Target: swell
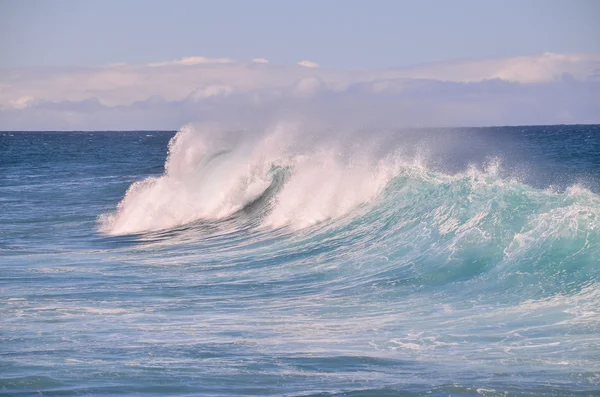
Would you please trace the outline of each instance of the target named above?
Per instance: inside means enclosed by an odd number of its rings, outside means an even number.
[[[386,258],[390,264],[390,274],[413,287],[441,285],[475,279],[479,281],[472,293],[488,293],[491,284],[500,290],[529,290],[523,295],[540,293],[544,290],[567,291],[598,280],[600,272],[596,265],[600,259],[600,197],[585,188],[575,185],[561,192],[535,189],[516,180],[500,178],[498,166],[493,164],[483,170],[471,169],[451,176],[415,168],[403,170],[391,183],[376,205],[360,222],[361,234],[370,240],[361,255],[373,252]],[[381,277],[382,266],[376,266]]]
[[[598,281],[600,256],[600,196],[581,186],[574,185],[564,190],[541,189],[522,183],[518,177],[505,175],[498,159],[451,175],[428,167],[422,151],[408,154],[402,144],[390,145],[388,141],[379,146],[373,136],[366,140],[339,139],[335,134],[311,135],[309,141],[302,130],[289,125],[279,125],[263,134],[218,131],[185,127],[170,142],[164,175],[134,183],[114,212],[102,215],[99,230],[110,235],[156,232],[166,233],[191,227],[190,235],[206,236],[200,229],[221,235],[241,229],[249,234],[240,241],[229,241],[243,251],[244,240],[262,239],[276,230],[285,230],[287,243],[277,249],[296,255],[311,252],[308,246],[317,244],[320,250],[337,240],[334,261],[361,262],[361,269],[338,288],[368,286],[378,279],[392,287],[418,288],[485,278],[500,290],[529,289],[531,297],[551,286],[556,291],[565,291]],[[479,283],[480,288],[488,288],[489,283]],[[253,238],[252,230],[262,235]]]

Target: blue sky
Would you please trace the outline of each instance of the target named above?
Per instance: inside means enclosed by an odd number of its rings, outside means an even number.
[[[191,56],[224,57],[240,60],[264,57],[278,64],[288,64],[310,58],[326,68],[349,69],[383,68],[457,59],[506,57],[547,52],[564,53],[581,53],[600,52],[600,0],[505,0],[409,1],[393,0],[357,1],[351,0],[327,1],[225,0],[215,1],[183,0],[163,1],[104,0],[100,1],[78,0],[35,1],[31,0],[1,0],[0,9],[0,68],[60,66],[96,66],[119,62],[130,63],[147,63]]]
[[[161,1],[105,0],[0,0],[0,130],[83,130],[176,129],[190,122],[260,123],[292,119],[315,119],[377,127],[462,126],[600,123],[600,0],[438,0],[388,1],[184,0]]]

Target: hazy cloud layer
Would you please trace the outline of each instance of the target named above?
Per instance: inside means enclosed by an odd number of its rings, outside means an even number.
[[[374,127],[489,125],[573,123],[600,123],[600,54],[546,54],[536,56],[477,60],[432,64],[409,68],[368,71],[341,71],[321,69],[315,61],[304,60],[295,65],[275,65],[262,57],[246,62],[236,62],[227,58],[190,57],[145,65],[116,64],[95,68],[71,68],[0,70],[0,130],[101,129],[175,129],[188,122],[212,120],[244,121],[255,118],[300,117],[332,118]]]

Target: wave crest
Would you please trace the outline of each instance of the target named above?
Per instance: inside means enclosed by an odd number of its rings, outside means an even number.
[[[358,144],[350,145],[325,134],[305,133],[298,124],[278,124],[264,134],[188,126],[181,129],[169,143],[169,152],[165,165],[165,174],[159,177],[150,177],[131,185],[115,211],[101,216],[99,230],[107,234],[116,235],[162,230],[175,227],[199,220],[217,220],[229,217],[255,201],[276,183],[278,194],[267,197],[267,203],[271,208],[263,221],[263,225],[276,228],[287,226],[297,230],[326,220],[341,217],[376,197],[394,176],[398,167],[397,157],[391,154],[375,161],[368,147]],[[291,175],[283,185],[274,175],[287,169]]]

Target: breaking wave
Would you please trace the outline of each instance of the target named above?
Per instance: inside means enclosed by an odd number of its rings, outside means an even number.
[[[114,213],[103,215],[100,220],[100,231],[114,235],[167,229],[201,220],[217,220],[230,217],[260,199],[271,208],[263,221],[264,226],[279,227],[288,226],[298,229],[343,216],[378,196],[400,169],[399,157],[394,152],[379,159],[374,158],[375,147],[370,149],[359,143],[344,145],[323,136],[302,134],[294,125],[280,125],[262,136],[236,131],[218,131],[208,128],[185,127],[171,140],[164,175],[145,179],[132,185]]]
[[[169,229],[199,221],[215,222],[232,218],[252,207],[253,225],[268,228],[286,227],[297,230],[342,218],[349,219],[360,217],[376,224],[384,223],[410,241],[421,235],[425,239],[456,240],[451,243],[457,246],[464,243],[491,245],[487,252],[495,252],[494,246],[500,247],[504,258],[526,255],[531,247],[561,249],[574,255],[598,255],[598,228],[600,224],[600,197],[582,186],[574,185],[562,191],[535,188],[521,182],[518,177],[504,175],[499,159],[489,159],[479,166],[471,165],[459,172],[445,173],[431,166],[437,160],[423,143],[410,146],[389,139],[389,134],[344,133],[316,129],[309,133],[301,124],[283,123],[260,133],[220,129],[216,127],[185,126],[170,140],[164,175],[133,182],[115,211],[100,216],[98,230],[109,235],[135,234]]]

